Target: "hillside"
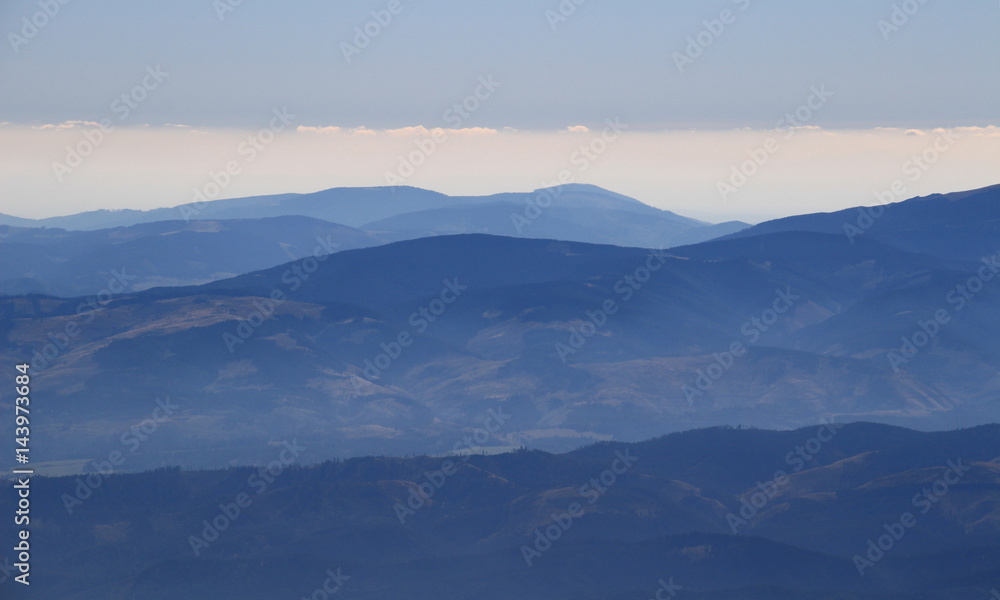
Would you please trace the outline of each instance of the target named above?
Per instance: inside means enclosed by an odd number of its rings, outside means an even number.
[[[1000,571],[1000,429],[996,426],[930,434],[871,424],[821,426],[781,432],[724,428],[692,431],[633,444],[600,444],[562,455],[526,451],[468,458],[361,458],[302,468],[294,455],[300,443],[275,444],[268,459],[284,458],[266,479],[257,468],[183,472],[175,469],[103,478],[90,497],[75,502],[77,482],[73,477],[36,480],[37,521],[35,593],[81,600],[141,598],[265,598],[308,595],[333,573],[350,598],[616,599],[652,597],[664,582],[691,598],[751,598],[885,600],[900,597],[945,600],[988,597]],[[858,556],[907,510],[916,515],[914,524],[859,576]],[[946,478],[951,482],[934,503],[912,499]],[[2,497],[0,510],[11,509],[9,496]],[[221,524],[214,535],[205,523]]]
[[[214,466],[259,459],[265,441],[294,434],[310,442],[310,460],[383,452],[398,454],[442,451],[441,440],[475,429],[488,409],[502,402],[516,416],[503,430],[479,445],[566,449],[601,439],[635,440],[685,428],[734,423],[770,427],[798,427],[821,418],[862,419],[929,427],[942,423],[969,424],[998,418],[1000,337],[981,334],[1000,331],[997,290],[985,289],[921,353],[896,368],[887,356],[939,305],[950,287],[970,276],[946,262],[862,240],[851,246],[835,235],[795,233],[703,244],[659,255],[646,250],[478,235],[435,237],[337,253],[322,261],[308,259],[202,286],[158,289],[118,296],[96,310],[79,312],[80,300],[14,297],[0,302],[4,336],[0,357],[10,361],[33,357],[36,387],[58,416],[39,424],[40,458],[62,460],[100,456],[122,432],[147,416],[157,398],[169,395],[183,408],[129,464],[129,470],[167,464]],[[77,325],[72,339],[57,335]]]

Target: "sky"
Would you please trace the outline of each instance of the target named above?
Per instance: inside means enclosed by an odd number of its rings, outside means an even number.
[[[228,178],[218,197],[309,191],[339,186],[412,185],[460,195],[535,190],[566,176],[629,195],[652,205],[711,221],[763,219],[872,203],[898,179],[911,196],[1000,184],[1000,2],[981,0],[815,0],[620,1],[596,0],[411,0],[266,2],[262,0],[6,0],[0,11],[0,213],[38,218],[99,208],[149,208],[189,203],[208,183]]]

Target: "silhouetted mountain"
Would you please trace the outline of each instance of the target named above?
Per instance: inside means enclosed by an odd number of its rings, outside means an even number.
[[[121,433],[148,416],[156,398],[169,394],[183,409],[129,464],[129,470],[164,464],[217,465],[258,459],[262,442],[291,434],[309,442],[313,460],[370,453],[444,452],[446,440],[473,432],[500,401],[516,416],[478,446],[518,446],[565,450],[598,439],[636,439],[692,427],[732,423],[794,428],[826,416],[928,426],[978,423],[1000,417],[1000,320],[998,291],[984,290],[914,357],[896,366],[888,357],[922,320],[945,305],[946,289],[970,277],[946,261],[905,252],[864,238],[851,245],[838,236],[799,232],[688,246],[660,256],[648,250],[477,235],[435,237],[337,253],[321,261],[308,259],[202,286],[158,289],[117,297],[100,309],[78,314],[80,301],[16,297],[0,302],[4,336],[0,357],[11,362],[33,356],[36,387],[58,416],[37,426],[39,460],[85,459],[103,455]],[[62,334],[75,322],[73,339]]]
[[[88,486],[84,477],[35,478],[31,495],[38,522],[32,531],[34,595],[82,600],[232,598],[309,597],[331,577],[350,598],[645,599],[670,593],[705,599],[872,600],[989,598],[1000,571],[1000,425],[931,434],[860,423],[817,426],[783,432],[724,428],[689,431],[634,444],[602,443],[560,456],[532,450],[465,458],[358,458],[301,468],[301,440],[275,441],[267,453],[271,467],[203,471],[159,470],[140,474],[96,476]],[[0,496],[0,511],[13,512],[13,495]]]
[[[197,284],[226,278],[316,254],[326,255],[340,250],[378,245],[383,242],[356,229],[306,217],[289,216],[260,219],[220,221],[203,220],[158,222],[91,231],[69,231],[62,229],[0,226],[0,289],[6,294],[42,293],[69,297],[95,294],[112,284],[112,291],[136,291],[156,286]]]
[[[539,211],[533,220],[526,218],[524,202],[507,201],[488,204],[434,209],[404,214],[365,224],[361,228],[378,235],[402,240],[437,235],[476,233],[545,239],[551,239],[650,248],[665,248],[704,241],[745,229],[749,225],[739,222],[709,225],[681,217],[667,211],[643,212],[574,206],[554,206]]]
[[[911,252],[928,254],[948,259],[978,262],[983,256],[991,256],[1000,251],[1000,184],[976,190],[914,198],[906,201],[863,208],[854,208],[836,212],[801,215],[765,222],[731,235],[730,237],[748,237],[775,232],[806,231],[835,234],[855,240],[863,237],[880,241]]]
[[[3,245],[0,282],[4,294],[39,293],[62,296],[94,294],[104,288],[113,275],[128,267],[132,291],[158,286],[199,284],[269,267],[312,253],[320,240],[325,254],[331,245],[340,250],[444,234],[474,233],[612,244],[621,246],[662,248],[699,242],[738,231],[748,225],[737,222],[711,225],[642,204],[636,200],[594,186],[573,184],[527,193],[508,193],[482,197],[453,197],[415,188],[338,188],[310,194],[293,194],[213,201],[147,211],[96,211],[34,221],[0,216],[0,241]]]
[[[0,215],[0,224],[22,226],[38,226],[85,230],[99,229],[166,220],[193,219],[214,220],[260,218],[282,216],[307,216],[354,227],[400,215],[437,209],[470,207],[500,203],[511,205],[529,221],[538,218],[534,210],[544,213],[550,209],[572,208],[616,212],[628,212],[656,217],[658,221],[690,228],[702,227],[708,224],[651,207],[636,200],[592,185],[580,184],[567,184],[525,193],[503,193],[486,196],[452,196],[408,186],[364,188],[335,188],[307,194],[287,194],[195,202],[174,207],[149,210],[101,210],[35,220]],[[501,221],[490,226],[501,227],[512,220],[509,213]]]
[[[351,226],[405,212],[445,206],[455,203],[449,197],[439,193],[410,187],[382,187],[378,188],[336,188],[308,194],[283,194],[219,200],[204,199],[175,207],[149,210],[102,210],[85,212],[72,215],[32,220],[33,226],[59,227],[64,229],[89,230],[125,226],[158,221],[184,219],[223,220],[261,218],[283,216],[306,216]],[[17,225],[26,225],[22,219]]]

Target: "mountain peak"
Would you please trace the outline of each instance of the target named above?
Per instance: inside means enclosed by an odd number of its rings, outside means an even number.
[[[330,193],[341,194],[361,192],[386,192],[393,193],[397,192],[402,193],[406,192],[442,196],[446,195],[439,192],[418,187],[405,185],[400,185],[396,186],[359,186],[353,187],[349,186],[328,188],[307,194],[298,194],[303,196],[330,194]]]
[[[567,183],[534,190],[533,193],[538,193],[550,190],[580,194],[596,194],[611,197],[616,199],[644,205],[641,201],[606,189],[596,185],[583,183]]]
[[[942,194],[940,195],[951,201],[959,201],[967,198],[984,194],[1000,194],[1000,184],[993,185],[966,191]]]

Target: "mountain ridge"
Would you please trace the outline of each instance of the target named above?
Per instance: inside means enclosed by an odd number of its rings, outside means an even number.
[[[269,480],[261,479],[262,467],[242,466],[218,470],[162,469],[136,474],[106,474],[82,501],[77,477],[37,477],[32,486],[46,524],[32,533],[33,551],[47,559],[36,564],[38,587],[55,598],[71,588],[79,600],[101,599],[213,597],[251,599],[308,593],[314,577],[329,570],[346,575],[344,587],[356,598],[412,597],[420,600],[447,597],[448,590],[484,588],[481,598],[644,600],[663,584],[695,598],[722,600],[745,598],[893,600],[901,593],[924,600],[956,600],[987,595],[1000,571],[1000,466],[989,460],[1000,453],[1000,424],[960,430],[923,432],[867,423],[827,424],[787,431],[723,428],[688,431],[635,443],[598,443],[563,455],[531,450],[466,457],[361,457],[300,466],[301,455],[281,463]],[[879,537],[909,507],[917,523],[868,566],[868,541]],[[911,502],[914,494],[942,479],[957,459],[960,470],[934,508],[922,514]],[[236,518],[225,519],[226,509],[241,493],[247,496]],[[845,461],[859,466],[846,478],[827,473]],[[271,449],[304,447],[293,441]],[[0,508],[11,508],[11,499],[3,496]]]

